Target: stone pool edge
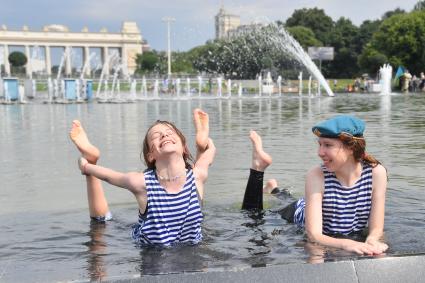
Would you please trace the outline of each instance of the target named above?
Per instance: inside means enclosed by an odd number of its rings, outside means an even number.
[[[393,256],[376,259],[368,259],[331,262],[316,264],[301,263],[242,269],[241,270],[200,272],[159,275],[147,275],[122,278],[108,278],[105,282],[133,283],[146,282],[215,282],[219,283],[230,282],[239,282],[243,283],[250,282],[345,282],[371,282],[375,283],[380,282],[425,282],[425,255],[410,255],[408,256]]]

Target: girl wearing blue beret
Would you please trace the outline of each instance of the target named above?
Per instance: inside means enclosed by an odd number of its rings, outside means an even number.
[[[372,156],[365,151],[366,144],[363,134],[365,126],[364,122],[352,116],[341,115],[320,123],[312,128],[314,134],[318,135],[318,156],[322,160],[322,164],[310,169],[306,176],[305,189],[305,198],[297,200],[287,207],[279,211],[283,218],[305,228],[309,242],[342,249],[360,254],[374,255],[381,254],[387,250],[388,246],[381,241],[384,225],[385,199],[387,183],[387,176],[386,169]],[[252,130],[250,136],[253,146],[253,153],[251,170],[242,207],[244,209],[262,209],[263,177],[265,169],[271,164],[272,158],[263,150],[260,136]],[[278,191],[276,181],[271,179],[263,189],[274,192]],[[361,241],[353,240],[364,233],[367,235]]]

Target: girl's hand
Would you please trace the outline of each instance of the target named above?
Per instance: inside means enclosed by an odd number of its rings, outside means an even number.
[[[352,240],[347,240],[346,244],[343,247],[343,249],[352,252],[354,252],[360,255],[375,255],[383,253],[383,252],[382,248],[378,248],[377,246],[372,245],[368,243],[359,242]]]
[[[85,168],[88,163],[88,162],[84,157],[80,157],[78,160],[78,165],[81,172],[82,173],[80,174],[87,175],[85,171]]]
[[[365,243],[366,243],[374,247],[380,251],[380,253],[381,253],[385,252],[388,248],[388,245],[378,240],[374,239],[367,239]]]

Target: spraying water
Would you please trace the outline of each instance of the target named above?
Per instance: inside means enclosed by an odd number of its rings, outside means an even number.
[[[389,95],[391,92],[391,88],[392,70],[392,66],[388,64],[384,64],[381,68],[380,66],[379,74],[380,73],[381,95]]]
[[[286,31],[284,27],[276,24],[270,24],[269,26],[249,31],[249,36],[252,37],[262,50],[275,50],[291,57],[304,66],[316,79],[325,90],[329,96],[334,96],[334,94],[327,82],[318,68],[299,43]]]

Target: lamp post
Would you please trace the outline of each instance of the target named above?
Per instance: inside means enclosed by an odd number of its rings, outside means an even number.
[[[171,74],[171,52],[170,35],[170,24],[175,21],[175,18],[169,17],[165,17],[161,19],[163,20],[162,21],[167,23],[167,36],[168,48],[167,52],[168,58],[168,75],[170,78]]]

